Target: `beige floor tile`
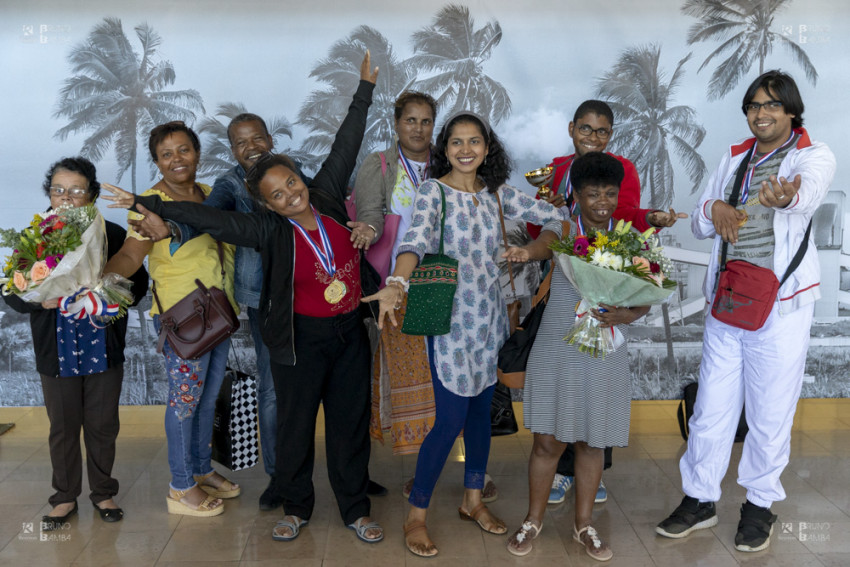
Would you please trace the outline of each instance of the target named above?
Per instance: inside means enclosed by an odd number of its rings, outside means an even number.
[[[163,530],[140,532],[129,532],[116,529],[114,530],[100,530],[95,533],[89,542],[75,560],[75,564],[94,567],[120,564],[145,565],[154,565],[173,534],[170,530]]]
[[[230,526],[226,528],[206,528],[175,530],[171,538],[163,550],[160,558],[160,562],[198,561],[206,563],[231,561],[238,563],[242,555],[249,537],[249,531],[235,526]]]

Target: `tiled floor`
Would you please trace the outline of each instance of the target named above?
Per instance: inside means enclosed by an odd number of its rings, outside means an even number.
[[[261,467],[229,475],[244,486],[241,498],[228,501],[225,514],[209,520],[167,515],[164,500],[169,479],[161,407],[123,407],[115,475],[122,484],[117,500],[127,514],[118,524],[104,524],[82,496],[80,514],[71,520],[69,529],[51,533],[63,541],[39,541],[38,520],[47,511],[51,472],[47,447],[47,423],[44,408],[0,408],[0,423],[15,421],[15,428],[0,437],[0,566],[97,565],[218,565],[355,566],[448,565],[471,567],[490,565],[563,566],[596,565],[571,538],[573,503],[549,507],[543,530],[530,555],[516,559],[505,550],[506,536],[485,535],[474,524],[459,521],[455,511],[461,499],[463,447],[458,442],[433,500],[428,526],[441,554],[429,561],[414,557],[404,549],[401,526],[407,506],[400,493],[403,482],[414,473],[415,457],[393,457],[389,448],[374,443],[371,472],[374,479],[391,488],[391,495],[373,499],[373,516],[385,526],[386,540],[374,546],[360,542],[342,525],[327,480],[323,450],[318,450],[316,474],[317,503],[313,518],[296,542],[274,543],[269,534],[282,512],[258,512],[257,501],[267,482]],[[768,567],[850,566],[850,400],[805,400],[799,404],[792,443],[791,462],[781,479],[790,497],[772,508],[780,517],[769,550],[754,554],[736,553],[732,544],[744,491],[735,484],[735,471],[741,448],[737,444],[718,510],[720,525],[678,541],[656,537],[654,527],[680,500],[678,461],[684,446],[677,429],[673,402],[634,402],[630,447],[614,451],[614,467],[603,475],[611,497],[595,509],[595,522],[616,553],[609,565],[666,567],[755,565]],[[524,430],[517,435],[494,439],[489,467],[502,495],[491,507],[514,530],[522,520],[527,506],[526,468],[532,437]],[[33,533],[26,533],[27,523],[33,523]]]

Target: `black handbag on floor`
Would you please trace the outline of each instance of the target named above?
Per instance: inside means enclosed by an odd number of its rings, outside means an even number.
[[[501,383],[497,381],[494,392],[490,410],[491,416],[491,437],[496,436],[510,435],[518,432],[518,426],[513,408],[510,389]]]
[[[698,383],[694,382],[685,386],[682,400],[677,411],[677,416],[681,435],[686,442],[689,436],[689,432],[688,423],[694,411],[694,407],[698,390]],[[745,415],[745,408],[742,408],[740,419],[735,435],[734,442],[743,442],[748,432],[748,427]]]

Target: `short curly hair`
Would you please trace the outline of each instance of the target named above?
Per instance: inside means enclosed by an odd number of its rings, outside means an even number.
[[[151,130],[149,138],[149,151],[155,164],[158,160],[156,152],[156,147],[167,137],[177,132],[183,132],[188,136],[196,152],[200,155],[201,147],[200,140],[197,134],[182,121],[172,121],[155,127]]]
[[[476,125],[479,129],[488,147],[488,152],[482,165],[478,168],[477,173],[484,181],[489,192],[494,193],[507,181],[513,168],[513,164],[499,138],[479,116],[471,112],[462,112],[451,117],[441,130],[437,138],[431,160],[432,178],[439,178],[450,172],[452,167],[448,160],[446,153],[446,148],[454,126],[461,123],[468,123]]]
[[[621,162],[609,154],[602,152],[590,152],[575,159],[570,166],[570,180],[572,184],[573,190],[580,193],[588,185],[600,186],[612,185],[619,188],[624,178],[624,168]]]
[[[84,157],[78,156],[76,157],[66,157],[52,164],[46,172],[43,187],[45,194],[49,197],[53,177],[57,171],[64,170],[82,175],[87,181],[90,199],[93,203],[99,196],[101,187],[99,182],[96,177],[96,169],[93,163]]]

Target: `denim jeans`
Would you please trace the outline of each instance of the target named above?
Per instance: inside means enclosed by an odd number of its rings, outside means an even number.
[[[255,346],[257,365],[257,389],[259,422],[262,454],[265,472],[270,476],[274,476],[275,470],[275,450],[277,427],[277,412],[275,388],[271,371],[269,353],[267,348],[262,339],[260,328],[259,313],[258,309],[247,307],[252,338]]]
[[[165,340],[163,348],[169,391],[165,419],[165,428],[168,447],[168,460],[172,476],[171,487],[176,490],[186,490],[196,485],[193,475],[205,475],[214,470],[211,464],[211,448],[215,403],[225,374],[230,343],[228,339],[201,357],[188,360],[180,358]],[[154,315],[155,330],[160,331],[160,315]]]

